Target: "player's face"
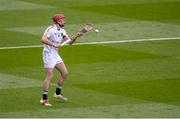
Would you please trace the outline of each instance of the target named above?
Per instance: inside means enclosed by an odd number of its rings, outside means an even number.
[[[65,19],[61,19],[58,23],[60,27],[64,27],[65,23]]]

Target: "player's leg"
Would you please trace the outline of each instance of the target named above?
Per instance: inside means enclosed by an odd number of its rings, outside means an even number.
[[[68,74],[68,71],[64,63],[62,62],[57,64],[55,65],[57,66],[55,66],[57,70],[58,70],[60,74],[57,84],[56,91],[54,95],[54,97],[59,98],[63,100],[67,101],[67,98],[63,97],[61,92],[62,88],[63,85],[66,78]]]
[[[45,80],[44,78],[43,87],[43,91],[48,91],[50,85],[53,75],[53,68],[49,69],[51,68],[47,69],[46,68]],[[45,98],[46,98],[46,97],[45,96]],[[43,99],[44,99],[44,98],[43,97]]]
[[[57,63],[55,67],[59,72],[61,74],[59,78],[58,83],[59,85],[63,86],[65,80],[68,74],[68,71],[64,63],[65,62],[62,62],[58,64]]]
[[[43,96],[41,97],[43,97],[40,102],[47,106],[51,106],[48,101],[48,92],[50,85],[53,75],[53,68],[47,68],[46,71],[45,78],[43,82]]]

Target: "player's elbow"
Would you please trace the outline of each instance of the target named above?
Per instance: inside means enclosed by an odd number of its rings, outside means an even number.
[[[71,41],[67,44],[72,45],[74,43],[75,39],[76,38],[71,38]]]

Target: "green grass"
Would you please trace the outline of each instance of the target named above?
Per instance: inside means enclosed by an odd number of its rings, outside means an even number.
[[[180,2],[178,1],[174,1],[176,2],[163,2],[155,3],[131,4],[124,4],[112,5],[100,6],[78,7],[73,7],[76,9],[83,10],[91,12],[95,12],[112,15],[119,16],[127,18],[136,19],[146,20],[157,21],[166,22],[175,23],[179,24],[180,15],[175,12],[180,11],[179,5],[180,7]],[[174,22],[174,20],[177,20],[177,22]],[[172,22],[170,21],[173,20]]]
[[[122,82],[122,81],[110,83],[106,83],[84,84],[77,84],[77,87],[79,87],[83,89],[93,90],[105,93],[109,93],[115,95],[119,95],[127,97],[130,97],[138,99],[146,100],[154,102],[166,103],[168,104],[179,105],[179,95],[176,95],[179,93],[180,89],[179,87],[176,87],[176,84],[179,83],[179,79],[167,79],[165,80],[159,80],[141,81],[132,81]],[[100,87],[98,86],[101,85]],[[152,89],[153,86],[153,91]],[[115,88],[112,88],[113,87]],[[169,88],[170,87],[172,88]]]
[[[49,92],[49,100],[53,107],[45,107],[38,103],[42,95],[42,84],[44,77],[44,72],[42,60],[42,47],[35,48],[5,49],[0,49],[0,118],[11,118],[15,117],[20,118],[24,117],[28,118],[32,117],[45,118],[76,117],[74,118],[88,117],[103,118],[107,117],[116,118],[124,117],[139,118],[153,118],[174,117],[179,118],[180,104],[180,50],[180,42],[178,38],[175,40],[136,42],[132,42],[112,44],[92,45],[76,45],[62,47],[59,52],[68,68],[69,75],[63,87],[63,94],[68,97],[69,101],[65,103],[53,98],[53,94],[56,86],[56,82],[59,75],[57,71],[54,71],[54,77]],[[180,5],[179,0],[154,0],[150,1],[144,0],[98,0],[91,0],[87,1],[79,0],[56,0],[52,1],[46,0],[14,0],[9,4],[10,0],[0,0],[0,15],[2,16],[0,20],[0,48],[4,47],[19,46],[41,45],[40,40],[42,34],[45,28],[52,24],[51,18],[54,13],[63,12],[66,16],[66,28],[70,35],[74,34],[85,22],[93,22],[100,31],[99,35],[91,32],[78,40],[76,42],[92,42],[130,40],[169,37],[179,37],[180,25],[179,27],[180,19],[179,12]]]

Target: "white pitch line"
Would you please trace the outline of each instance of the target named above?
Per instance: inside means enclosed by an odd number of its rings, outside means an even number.
[[[146,39],[142,39],[128,40],[112,41],[106,41],[98,42],[94,42],[80,43],[76,43],[73,45],[81,45],[90,44],[88,45],[95,44],[107,44],[120,43],[124,43],[137,42],[150,41],[155,41],[168,40],[175,40],[180,39],[180,37],[173,37],[169,38],[156,38]]]
[[[76,43],[72,45],[86,45],[101,44],[107,44],[122,43],[128,43],[137,42],[152,41],[156,41],[171,40],[175,40],[180,39],[180,37],[172,37],[168,38],[157,38],[143,39],[128,40],[113,41],[108,41],[96,42],[92,42],[80,43]],[[8,47],[0,47],[0,50],[7,49],[15,49],[30,48],[34,48],[43,47],[43,45],[33,45],[31,46],[16,46],[10,47],[12,46]]]
[[[16,46],[4,47],[0,47],[0,50],[7,49],[16,49],[29,48],[34,48],[43,47],[43,45],[33,45],[31,46]]]

